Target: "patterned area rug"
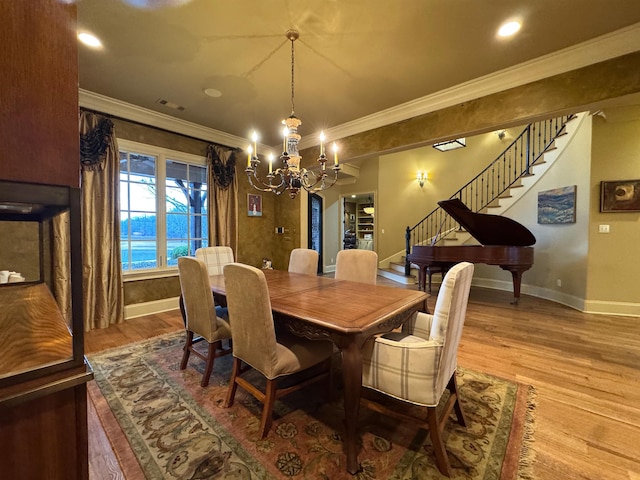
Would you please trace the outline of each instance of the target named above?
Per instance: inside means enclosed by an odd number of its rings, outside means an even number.
[[[336,391],[335,400],[327,403],[326,385],[316,384],[279,400],[276,404],[272,429],[263,441],[257,437],[261,405],[239,388],[234,406],[228,409],[223,407],[231,366],[231,355],[216,359],[209,387],[203,388],[199,385],[204,364],[192,355],[187,370],[179,371],[184,334],[168,335],[89,356],[96,380],[89,385],[90,396],[128,480],[155,479],[379,479],[409,480],[445,478],[436,469],[428,432],[363,409],[359,419],[361,471],[353,477],[346,472],[341,435],[343,415],[341,393]],[[532,388],[467,369],[459,369],[459,386],[468,424],[466,430],[450,420],[445,431],[446,446],[456,479],[481,479],[522,480],[530,478],[530,453],[535,394]]]

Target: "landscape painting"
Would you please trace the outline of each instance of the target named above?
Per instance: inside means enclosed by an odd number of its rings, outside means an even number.
[[[576,185],[538,192],[538,224],[551,224],[576,223]]]

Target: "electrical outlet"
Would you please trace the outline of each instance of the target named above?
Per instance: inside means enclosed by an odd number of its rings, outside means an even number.
[[[557,279],[557,286],[560,287],[562,286],[562,282],[561,279]]]
[[[598,232],[600,233],[604,233],[606,234],[610,232],[610,226],[605,224],[601,224],[600,226],[599,224],[599,228]]]

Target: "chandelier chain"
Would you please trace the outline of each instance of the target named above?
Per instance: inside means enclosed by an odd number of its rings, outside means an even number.
[[[291,46],[291,115],[293,116],[295,111],[294,104],[294,41],[298,38],[294,36],[290,36]]]

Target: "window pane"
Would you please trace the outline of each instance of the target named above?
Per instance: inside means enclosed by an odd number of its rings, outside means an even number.
[[[147,184],[130,183],[130,209],[133,210],[145,212],[156,212],[156,188]]]
[[[129,237],[129,216],[128,212],[122,211],[120,213],[120,236],[123,241]]]
[[[175,187],[171,187],[167,184],[166,193],[166,212],[179,212],[186,213],[188,208],[188,199],[186,193],[182,189]]]
[[[125,176],[125,181],[122,181],[122,173],[121,175],[121,179],[119,187],[120,191],[119,193],[120,197],[120,201],[119,208],[122,210],[127,210],[130,208],[129,201],[129,196],[128,183],[126,180],[126,173]]]
[[[131,153],[129,163],[129,170],[132,174],[135,173],[145,177],[154,178],[156,174],[155,157],[141,154]]]
[[[155,241],[156,237],[156,215],[150,215],[138,212],[131,212],[130,223],[130,233],[133,239],[138,238],[138,239],[151,240]]]
[[[167,222],[166,227],[167,235],[167,239],[186,239],[188,236],[188,232],[187,223],[188,219],[187,215],[183,214],[167,214]]]
[[[190,165],[189,168],[189,182],[202,185],[206,188],[207,180],[207,171],[205,167]]]
[[[189,252],[189,247],[188,243],[186,239],[180,240],[167,240],[167,262],[168,266],[177,266],[177,259],[181,256],[194,256],[194,251]]]
[[[176,161],[168,160],[166,163],[166,169],[167,183],[172,182],[176,179],[181,180],[187,180],[187,165]]]
[[[155,240],[143,241],[135,240],[131,242],[131,270],[137,270],[153,268],[157,268],[157,259],[156,244]]]

